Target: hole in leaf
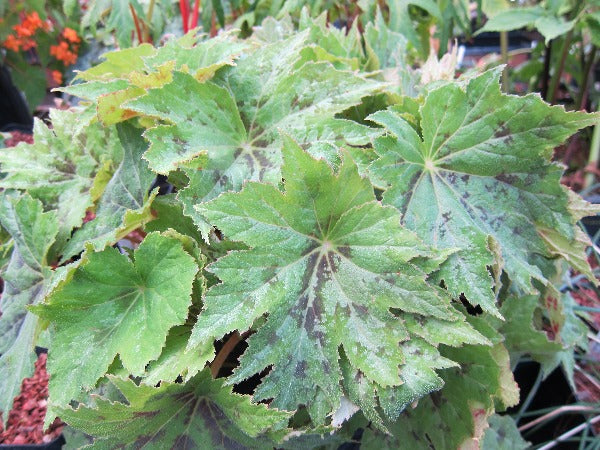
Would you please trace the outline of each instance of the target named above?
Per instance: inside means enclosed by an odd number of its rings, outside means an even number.
[[[465,294],[461,294],[459,298],[461,302],[466,309],[468,313],[469,314],[475,316],[482,314],[483,312],[482,308],[478,305],[474,306],[470,303],[464,295]]]

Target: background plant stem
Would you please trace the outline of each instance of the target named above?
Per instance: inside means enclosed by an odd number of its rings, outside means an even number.
[[[235,331],[225,343],[216,356],[214,360],[210,366],[211,373],[213,378],[217,377],[220,369],[227,358],[231,352],[240,341],[241,339],[239,332]]]
[[[503,30],[500,34],[501,58],[503,64],[508,65],[508,32]],[[509,90],[508,68],[505,67],[502,76],[502,89],[506,94]]]
[[[560,57],[557,68],[553,73],[546,99],[551,104],[555,102],[562,73],[564,69],[565,63],[570,47],[573,34],[573,29],[571,29],[565,37],[562,47]]]
[[[552,50],[552,45],[553,41],[551,41],[545,46],[544,59],[544,65],[542,77],[541,94],[542,98],[547,98],[549,85],[550,73],[551,56]]]
[[[576,106],[576,109],[579,110],[584,109],[586,105],[587,96],[588,92],[588,86],[591,73],[595,66],[595,61],[597,52],[597,48],[594,44],[591,49],[590,54],[587,60],[584,68],[583,79],[580,88],[580,90]]]
[[[146,36],[145,35],[146,42],[152,43],[152,40],[150,34],[150,28],[152,21],[153,13],[155,4],[155,0],[150,0],[148,9],[146,17],[146,23],[147,23],[145,28]]]
[[[129,3],[130,10],[133,18],[136,31],[139,43],[141,44],[143,42],[143,37],[137,15],[132,5],[130,4]]]
[[[588,160],[588,168],[597,168],[599,156],[600,156],[600,125],[596,125],[593,132],[592,139],[590,146],[590,152]],[[584,188],[593,184],[595,180],[595,175],[592,171],[585,174],[584,184]]]

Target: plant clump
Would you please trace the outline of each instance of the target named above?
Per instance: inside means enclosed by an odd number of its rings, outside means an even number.
[[[78,111],[53,112],[51,129],[37,122],[34,143],[3,150],[0,205],[4,290],[0,323],[0,408],[5,412],[21,381],[34,368],[30,349],[42,337],[48,345],[49,397],[47,425],[56,417],[94,437],[98,446],[196,448],[210,441],[212,448],[316,447],[343,443],[361,429],[363,448],[455,448],[480,443],[489,424],[500,434],[513,429],[494,414],[518,403],[520,395],[510,369],[516,355],[527,353],[542,364],[546,374],[561,363],[572,376],[573,350],[582,325],[554,284],[562,263],[589,274],[584,248],[589,244],[576,222],[594,209],[559,183],[562,168],[551,160],[552,150],[582,128],[598,123],[599,116],[550,106],[535,95],[519,97],[501,93],[499,69],[455,78],[424,76],[404,62],[405,37],[389,29],[381,17],[360,30],[338,30],[303,14],[296,30],[289,19],[268,19],[246,40],[229,31],[210,39],[193,31],[156,49],[148,44],[107,54],[104,63],[78,75],[79,82],[63,89],[87,101]],[[157,177],[168,182],[170,194],[158,195]],[[539,316],[554,327],[550,338],[540,326]],[[134,230],[141,243],[126,240]]]

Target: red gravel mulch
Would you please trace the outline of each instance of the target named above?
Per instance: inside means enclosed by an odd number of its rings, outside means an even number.
[[[15,445],[30,444],[39,444],[51,442],[61,434],[64,424],[57,418],[45,433],[43,427],[48,395],[48,375],[46,371],[46,354],[41,354],[35,364],[35,371],[33,377],[24,379],[21,386],[21,393],[14,399],[13,408],[10,412],[6,430],[5,431],[0,420],[0,444],[11,444]]]
[[[12,147],[16,145],[21,142],[25,142],[31,144],[33,143],[33,137],[31,134],[23,133],[18,131],[14,131],[10,133],[11,137],[5,140],[4,143],[5,147]]]

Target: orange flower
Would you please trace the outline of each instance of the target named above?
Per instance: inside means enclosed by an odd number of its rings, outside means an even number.
[[[75,63],[77,59],[77,55],[71,51],[70,52],[68,44],[66,41],[62,41],[57,45],[52,45],[50,48],[50,54],[56,57],[56,59],[63,62],[65,66],[71,65]]]
[[[20,24],[13,26],[13,27],[18,37],[29,37],[33,35],[36,29],[32,29],[22,24]]]
[[[57,70],[54,70],[51,72],[52,78],[56,84],[61,85],[63,80],[62,78],[62,74],[61,72]]]
[[[60,60],[65,50],[68,50],[68,45],[66,42],[62,41],[57,45],[51,45],[50,48],[50,54]]]
[[[72,43],[79,43],[80,39],[77,34],[76,31],[68,27],[65,27],[63,31],[63,35],[66,40]]]
[[[31,49],[37,47],[37,44],[33,39],[25,38],[21,40],[22,49],[26,51]]]
[[[13,26],[13,28],[16,32],[18,37],[29,37],[33,35],[36,31],[38,29],[43,27],[43,23],[37,12],[34,12],[27,14],[20,24]]]
[[[33,13],[27,14],[25,18],[22,22],[23,26],[33,31],[37,30],[37,29],[42,27],[43,23],[37,12],[34,11]]]
[[[8,35],[6,39],[3,43],[2,45],[6,48],[15,52],[18,52],[20,49],[21,41],[18,39],[13,35]]]

